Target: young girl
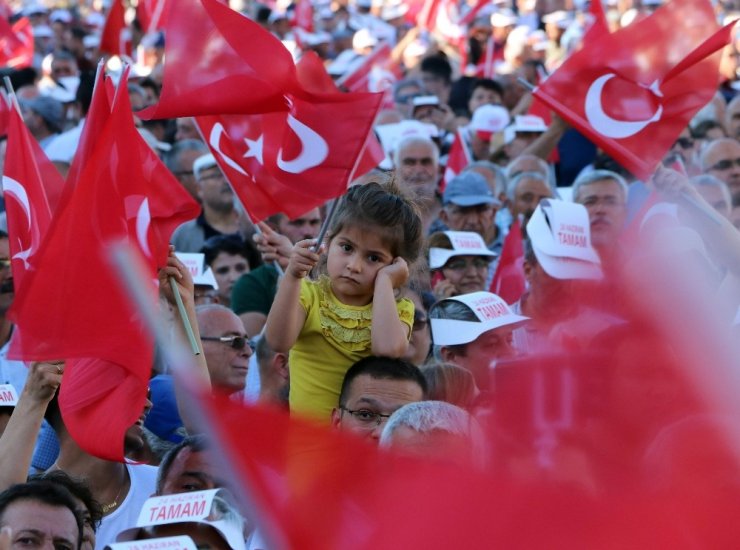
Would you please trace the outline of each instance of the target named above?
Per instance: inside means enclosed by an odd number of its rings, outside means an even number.
[[[408,265],[418,258],[422,244],[422,223],[418,212],[394,184],[370,183],[350,188],[341,200],[327,235],[326,254],[326,274],[314,281],[305,278],[321,257],[312,250],[316,240],[304,240],[295,245],[266,323],[265,336],[270,347],[277,352],[290,353],[290,410],[329,422],[331,410],[337,406],[344,374],[357,360],[370,355],[402,357],[406,350],[413,321],[414,307],[408,299],[396,300],[395,293],[408,279]]]

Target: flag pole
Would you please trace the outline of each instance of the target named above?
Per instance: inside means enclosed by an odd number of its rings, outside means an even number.
[[[325,237],[333,217],[335,214],[336,210],[339,200],[335,198],[331,200],[331,203],[327,215],[323,223],[319,233],[317,237],[317,242],[313,249],[314,252],[318,251]]]
[[[194,334],[192,326],[189,319],[178,287],[174,277],[169,277],[169,281],[177,306],[178,311],[184,327],[189,344],[194,355],[201,355],[200,347]]]

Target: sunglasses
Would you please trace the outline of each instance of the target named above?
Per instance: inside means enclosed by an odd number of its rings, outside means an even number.
[[[201,336],[201,340],[206,341],[216,341],[227,345],[234,349],[239,350],[245,349],[246,345],[254,352],[254,346],[252,342],[247,338],[242,336],[234,336],[212,337],[205,337]]]
[[[710,169],[715,170],[721,171],[730,169],[734,165],[740,166],[740,158],[733,159],[735,160],[730,159],[722,160],[713,165]]]

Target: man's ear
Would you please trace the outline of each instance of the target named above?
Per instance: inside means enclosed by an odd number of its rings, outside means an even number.
[[[445,208],[443,207],[440,211],[438,216],[441,221],[447,226],[449,222],[449,218]]]
[[[331,426],[336,429],[339,429],[341,422],[341,411],[337,408],[333,408],[331,414]]]
[[[454,352],[455,351],[450,348],[445,346],[440,349],[440,357],[441,355],[443,361],[446,362],[454,362],[454,360],[456,356]]]
[[[531,281],[531,277],[534,266],[528,261],[524,259],[523,266],[524,274],[527,281],[529,284]]]
[[[273,359],[274,368],[278,373],[283,380],[289,380],[289,372],[288,355],[283,353],[276,353]]]

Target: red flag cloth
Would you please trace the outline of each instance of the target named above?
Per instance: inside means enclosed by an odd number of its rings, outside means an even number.
[[[201,116],[195,118],[199,128],[225,175],[254,221],[262,220],[281,211],[289,217],[298,216],[342,194],[353,175],[368,138],[381,98],[380,94],[325,94],[316,96],[312,101],[293,97],[291,113],[278,112],[259,115]]]
[[[476,67],[476,77],[490,79],[495,76],[495,43],[492,36],[488,38],[483,55],[479,63]]]
[[[124,56],[132,57],[132,44],[131,35],[125,20],[125,9],[123,0],[114,0],[107,15],[101,36],[100,51],[112,55]]]
[[[526,288],[526,280],[523,267],[524,255],[521,226],[520,222],[517,218],[512,225],[504,241],[500,258],[490,286],[490,292],[498,295],[508,303],[512,304],[520,299]]]
[[[29,20],[25,17],[20,19],[11,26],[6,19],[0,17],[0,66],[4,66],[14,68],[20,68],[32,66],[33,61],[34,49],[33,28]]]
[[[162,91],[159,103],[136,113],[142,119],[169,118],[181,116],[248,113],[258,113],[289,110],[289,104],[284,95],[297,87],[295,67],[290,53],[277,38],[258,24],[216,0],[178,0],[169,11],[167,23],[166,59]]]
[[[166,9],[168,2],[167,0],[138,0],[136,8],[136,17],[140,23],[145,34],[151,33],[165,28],[165,19]]]
[[[28,130],[18,110],[12,107],[9,114],[8,136],[5,169],[2,177],[8,224],[9,243],[15,290],[21,289],[26,277],[26,273],[33,268],[34,260],[52,220],[52,211],[47,199],[46,186],[60,190],[63,184],[61,176],[46,158],[41,148]],[[52,168],[44,172],[40,171],[38,158]]]
[[[674,0],[655,11],[650,17],[611,34],[599,34],[588,41],[540,86],[535,89],[534,94],[620,163],[640,178],[646,179],[696,112],[708,102],[717,91],[719,51],[729,41],[732,24],[718,31],[713,9],[709,1]]]
[[[294,25],[310,33],[314,32],[313,8],[311,0],[298,0],[295,6],[294,15]]]
[[[609,28],[602,2],[601,0],[591,0],[589,4],[589,8],[588,12],[590,16],[591,21],[586,33],[589,37],[583,39],[589,41],[602,34],[609,34]]]
[[[108,247],[113,241],[128,241],[138,248],[146,259],[154,279],[156,266],[165,264],[170,235],[176,226],[196,216],[199,208],[138,134],[134,127],[125,74],[120,83],[112,110],[74,190],[56,215],[37,256],[36,269],[30,273],[9,314],[20,330],[22,337],[11,349],[12,356],[26,360],[65,359],[69,361],[62,385],[60,405],[67,429],[80,446],[91,454],[113,460],[122,460],[124,435],[142,413],[152,361],[153,343],[129,307],[127,298],[109,264]],[[156,290],[152,283],[152,300]]]
[[[440,185],[440,192],[444,192],[445,189],[450,180],[462,172],[465,168],[471,162],[472,156],[468,149],[465,139],[462,134],[462,129],[458,129],[456,133],[455,138],[449,152],[447,163],[442,181]]]
[[[376,49],[369,55],[352,71],[344,75],[337,81],[337,85],[351,92],[356,92],[381,91],[382,86],[378,86],[380,81],[385,80],[395,81],[402,76],[398,63],[394,62],[391,57],[391,47],[387,42],[383,42],[376,47]]]

